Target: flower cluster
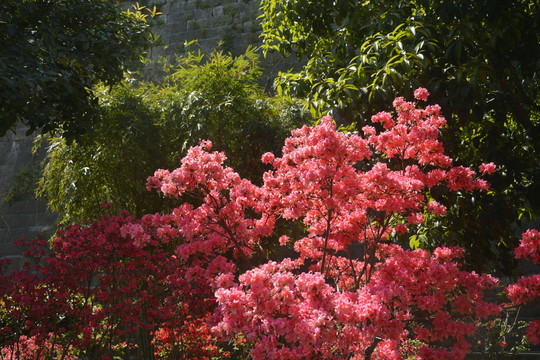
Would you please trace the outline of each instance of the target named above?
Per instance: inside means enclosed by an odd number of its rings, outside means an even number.
[[[536,274],[520,278],[517,283],[509,285],[506,290],[508,298],[512,301],[513,304],[520,305],[526,304],[534,301],[540,297],[540,274]],[[531,229],[522,234],[522,238],[520,244],[515,250],[515,254],[516,258],[525,258],[530,260],[534,263],[540,265],[540,232],[534,229]],[[538,320],[530,322],[526,335],[530,342],[535,345],[540,342],[540,323]]]
[[[526,335],[530,342],[534,345],[538,345],[540,342],[540,321],[536,320],[534,320],[530,322]]]
[[[43,337],[37,336],[29,337],[25,335],[21,335],[16,346],[7,346],[1,349],[0,350],[0,358],[3,359],[46,360],[62,354],[62,345],[54,344],[55,334],[48,334],[48,336]],[[76,360],[76,358],[73,354],[65,353],[63,358],[67,360]],[[68,352],[71,350],[67,348]]]
[[[507,296],[512,302],[518,305],[529,303],[540,296],[540,275],[537,274],[526,277],[520,278],[518,282],[507,287]],[[533,229],[523,233],[520,245],[515,250],[515,254],[516,258],[528,258],[536,264],[540,264],[540,234],[537,230]]]
[[[35,266],[28,264],[26,269],[0,277],[1,294],[0,300],[7,315],[1,320],[7,324],[2,330],[4,353],[14,354],[31,341],[46,351],[47,358],[60,358],[63,353],[80,356],[112,357],[129,351],[130,344],[119,345],[129,339],[165,326],[181,326],[187,317],[211,311],[215,305],[209,288],[200,287],[200,282],[192,283],[186,278],[187,267],[163,248],[149,245],[142,247],[135,242],[127,241],[122,235],[123,226],[134,226],[140,223],[130,217],[121,216],[105,217],[86,226],[74,225],[58,230],[49,255],[44,251],[48,246],[46,241],[38,239],[29,244],[30,248],[25,255],[35,260]]]
[[[197,208],[185,203],[166,216],[155,215],[146,221],[159,232],[167,234],[164,239],[181,237],[183,241],[176,250],[179,257],[186,258],[193,256],[214,256],[232,251],[235,258],[242,258],[245,262],[255,253],[260,251],[259,239],[272,233],[274,219],[267,217],[254,218],[249,215],[260,208],[259,193],[260,189],[247,180],[242,178],[230,168],[222,167],[225,157],[223,153],[209,152],[212,143],[204,142],[199,146],[191,148],[182,162],[181,167],[171,172],[164,170],[158,170],[153,177],[148,178],[148,189],[154,188],[168,196],[178,197],[184,195],[190,197],[200,204]],[[144,242],[148,235],[127,230],[135,240]]]
[[[321,273],[315,272],[292,273],[297,264],[289,260],[279,263],[271,262],[249,271],[240,276],[238,285],[220,289],[215,293],[224,315],[222,320],[213,330],[221,334],[242,333],[255,344],[252,354],[254,359],[360,358],[372,347],[379,358],[394,358],[390,355],[404,347],[401,343],[414,338],[424,344],[415,351],[422,359],[432,357],[453,359],[462,358],[469,349],[468,337],[474,332],[475,328],[472,317],[485,318],[499,313],[500,307],[483,300],[483,290],[496,287],[497,281],[489,276],[461,271],[452,260],[460,251],[456,249],[441,249],[431,256],[425,250],[406,251],[395,245],[386,246],[384,262],[380,263],[369,284],[355,291],[340,291],[326,282]],[[441,344],[449,341],[453,344],[450,350],[442,348]]]
[[[516,258],[525,258],[530,260],[536,264],[540,264],[540,232],[534,229],[529,230],[522,234],[522,238],[519,246],[515,250],[515,254]]]
[[[125,216],[107,217],[89,224],[60,228],[49,256],[36,243],[26,255],[37,260],[35,267],[0,277],[2,312],[0,335],[6,344],[1,354],[14,354],[24,343],[49,344],[47,358],[71,355],[106,358],[129,355],[130,347],[162,359],[228,357],[235,348],[249,348],[252,359],[463,359],[470,350],[469,337],[475,332],[478,321],[499,314],[501,306],[486,300],[483,293],[499,286],[496,278],[462,270],[459,265],[463,249],[442,247],[433,250],[409,249],[395,244],[431,216],[444,216],[446,208],[434,190],[471,192],[488,190],[488,183],[479,176],[492,174],[497,167],[492,163],[479,165],[479,175],[469,167],[455,166],[445,153],[438,135],[446,122],[438,105],[422,107],[398,97],[394,102],[395,115],[384,111],[373,116],[371,125],[363,127],[363,136],[339,132],[331,117],[323,117],[317,125],[295,129],[285,143],[281,156],[265,153],[261,160],[273,168],[264,174],[263,186],[255,186],[224,165],[225,154],[212,151],[208,140],[190,149],[177,170],[158,170],[148,180],[148,189],[179,199],[179,206],[166,213],[144,215],[140,220]],[[507,288],[507,296],[515,305],[529,302],[540,295],[540,274],[521,279]],[[516,255],[538,262],[540,254],[540,235],[535,229],[525,233]],[[532,321],[526,334],[532,343],[539,342],[540,325]],[[416,100],[427,101],[429,93],[423,88],[414,92]],[[289,258],[271,252],[280,245]],[[124,340],[136,338],[147,339],[136,344]]]
[[[210,327],[207,322],[211,313],[207,313],[197,317],[188,315],[184,321],[173,327],[162,327],[153,333],[153,344],[155,348],[155,354],[157,358],[162,359],[180,360],[187,359],[210,359],[218,357],[220,352],[216,344],[216,340],[210,331]],[[227,357],[225,352],[220,355]]]

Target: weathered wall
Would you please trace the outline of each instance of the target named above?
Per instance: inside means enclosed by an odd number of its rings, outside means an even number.
[[[223,50],[237,55],[244,52],[249,45],[260,45],[260,27],[257,18],[259,14],[259,1],[255,0],[158,0],[148,0],[143,2],[149,9],[155,6],[157,10],[164,13],[151,20],[154,33],[160,36],[163,43],[167,45],[167,49],[161,48],[151,50],[151,57],[165,56],[171,58],[174,53],[181,54],[185,52],[184,43],[193,40],[198,40],[198,44],[204,53],[216,48],[219,43]]]
[[[33,239],[38,233],[49,234],[54,231],[57,215],[46,210],[46,201],[38,200],[28,195],[17,195],[11,200],[7,201],[13,191],[16,181],[21,179],[21,174],[28,174],[30,170],[37,169],[42,158],[31,155],[34,136],[26,136],[26,129],[20,123],[16,130],[16,134],[10,133],[0,139],[0,258],[8,257],[17,259],[21,253],[21,249],[14,247],[13,242],[22,237]]]
[[[137,3],[150,9],[156,8],[161,14],[150,20],[153,26],[152,31],[159,36],[161,45],[150,50],[148,56],[154,60],[164,58],[171,63],[175,63],[175,57],[184,55],[187,50],[192,51],[199,50],[203,53],[208,53],[215,49],[237,56],[244,53],[249,46],[255,47],[260,55],[261,65],[263,72],[260,82],[264,87],[266,92],[271,91],[273,80],[280,70],[298,67],[300,63],[293,57],[283,59],[279,54],[269,53],[266,57],[262,57],[262,52],[259,48],[262,44],[260,18],[260,0],[144,0]],[[187,48],[184,46],[194,40],[197,42]],[[149,12],[143,10],[143,14]]]

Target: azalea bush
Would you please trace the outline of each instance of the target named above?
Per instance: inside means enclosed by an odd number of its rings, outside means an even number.
[[[177,170],[157,170],[146,186],[180,202],[170,213],[148,214],[139,219],[124,216],[106,217],[87,226],[75,225],[59,231],[50,256],[39,253],[37,268],[3,277],[4,327],[1,333],[6,342],[4,357],[17,352],[29,336],[55,344],[48,347],[52,353],[61,344],[63,358],[72,353],[92,358],[109,358],[139,351],[144,358],[196,358],[229,357],[267,359],[463,359],[471,350],[470,341],[480,322],[498,316],[502,310],[532,301],[540,295],[540,274],[524,278],[505,289],[507,297],[499,301],[487,300],[486,293],[502,289],[495,277],[463,270],[459,264],[464,250],[453,246],[424,249],[414,240],[424,223],[444,216],[446,209],[438,196],[454,192],[481,192],[490,189],[485,178],[496,170],[495,164],[479,164],[478,170],[452,164],[437,136],[446,123],[438,105],[419,107],[419,101],[427,101],[427,90],[417,89],[414,103],[398,98],[393,102],[395,114],[382,112],[373,117],[373,124],[363,128],[363,135],[339,132],[330,116],[322,118],[317,125],[294,130],[285,143],[280,157],[268,152],[261,158],[269,167],[259,187],[224,165],[226,155],[211,150],[210,140],[190,149]],[[526,231],[515,255],[539,262],[540,234],[535,230]],[[533,321],[526,331],[530,343],[539,343],[540,325]]]
[[[3,307],[7,313],[3,318],[2,340],[5,346],[2,355],[9,359],[13,353],[18,358],[69,358],[74,355],[100,359],[117,355],[139,354],[143,358],[151,358],[154,353],[150,344],[154,333],[159,332],[161,327],[177,328],[187,325],[193,315],[202,316],[212,309],[212,304],[205,301],[211,295],[201,278],[194,286],[184,278],[182,265],[166,249],[156,243],[141,247],[123,238],[121,228],[127,224],[132,225],[139,221],[125,216],[105,217],[87,226],[74,225],[59,229],[52,245],[52,254],[46,256],[47,240],[38,239],[26,243],[27,249],[25,256],[33,260],[32,264],[28,263],[23,271],[15,272],[1,278]],[[33,347],[22,344],[37,344],[40,350],[36,356],[27,354]]]

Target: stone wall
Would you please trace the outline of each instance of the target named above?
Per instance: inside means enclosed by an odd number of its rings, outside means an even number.
[[[265,58],[259,48],[262,44],[261,34],[262,30],[260,22],[260,0],[144,0],[137,3],[151,10],[155,6],[157,11],[163,13],[150,19],[153,33],[159,37],[159,45],[148,51],[148,57],[154,60],[164,58],[170,63],[174,63],[177,56],[183,56],[188,51],[200,51],[204,53],[208,53],[215,49],[237,56],[244,53],[249,46],[254,47],[260,55],[261,65],[263,72],[260,82],[266,92],[272,91],[273,80],[277,75],[278,71],[285,69],[296,68],[301,64],[293,57],[283,59],[278,53],[269,53]]]
[[[161,14],[151,20],[153,25],[153,32],[160,36],[161,40],[167,47],[159,47],[150,51],[151,57],[155,59],[160,56],[164,56],[170,59],[174,58],[174,54],[181,54],[185,52],[185,43],[196,39],[201,52],[208,52],[220,45],[220,48],[235,55],[242,54],[249,45],[256,46],[262,44],[259,37],[261,30],[258,19],[259,11],[259,1],[254,0],[147,0],[142,3],[149,8],[155,7]]]
[[[43,154],[37,157],[32,154],[32,146],[35,135],[26,136],[26,128],[20,123],[16,129],[16,135],[11,132],[0,139],[0,258],[12,258],[20,260],[21,249],[14,247],[13,242],[22,237],[32,240],[38,233],[50,234],[54,231],[57,215],[47,210],[46,201],[36,199],[32,195],[31,183],[35,182],[40,164],[43,158]],[[21,262],[16,260],[16,267]]]

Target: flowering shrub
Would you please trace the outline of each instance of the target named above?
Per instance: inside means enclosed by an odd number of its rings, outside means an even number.
[[[58,358],[62,357],[67,360],[74,360],[77,358],[64,351],[65,350],[69,351],[71,349],[63,349],[61,345],[54,344],[54,340],[52,343],[50,338],[54,339],[55,335],[49,333],[49,337],[28,337],[22,334],[19,338],[16,346],[7,346],[0,350],[0,358],[5,359],[43,360],[53,358]]]
[[[25,271],[2,279],[9,320],[13,327],[9,352],[27,335],[46,337],[52,332],[67,352],[88,356],[117,356],[116,345],[146,335],[153,347],[147,355],[162,358],[205,358],[232,356],[223,340],[235,339],[234,346],[250,346],[252,359],[463,359],[470,350],[469,337],[475,332],[478,320],[499,314],[503,306],[485,301],[484,292],[499,287],[496,278],[459,269],[463,249],[442,247],[431,251],[406,246],[407,234],[431,217],[444,216],[446,207],[435,199],[437,191],[486,191],[489,184],[468,167],[454,166],[437,137],[445,122],[437,105],[420,108],[417,103],[398,98],[394,101],[395,115],[383,112],[373,116],[373,125],[362,128],[364,136],[339,132],[330,117],[323,117],[318,125],[295,130],[285,143],[281,158],[267,152],[262,159],[274,169],[265,173],[263,186],[258,187],[223,165],[225,155],[212,151],[208,140],[190,149],[177,170],[158,170],[148,181],[148,187],[175,198],[190,199],[166,214],[145,215],[139,221],[125,216],[104,218],[89,225],[68,227],[58,233],[50,256],[35,268],[41,276]],[[518,305],[539,296],[538,275],[522,279],[507,289],[509,299]],[[516,255],[538,259],[538,231],[529,231],[524,236]],[[274,242],[289,248],[290,258],[268,256],[265,245]],[[538,322],[531,323],[527,335],[532,343],[538,340]],[[481,175],[495,172],[494,163],[479,165]],[[424,88],[414,92],[417,100],[427,101],[428,93]],[[142,348],[145,342],[130,342]]]
[[[166,327],[162,327],[153,334],[153,341],[156,348],[156,354],[161,359],[181,360],[182,359],[208,359],[218,357],[220,352],[216,344],[217,342],[210,332],[210,328],[207,322],[211,313],[207,314],[199,317],[193,317],[189,314],[184,321],[176,326]]]
[[[519,305],[525,304],[534,301],[540,297],[540,274],[524,277],[519,279],[517,283],[509,285],[506,290],[508,297],[514,304]],[[540,232],[534,229],[528,231],[523,234],[520,244],[515,250],[515,254],[516,258],[525,258],[530,260],[534,263],[540,266]],[[530,322],[526,335],[531,344],[536,345],[540,343],[540,321],[536,320]]]
[[[212,302],[206,301],[212,295],[200,280],[196,285],[183,278],[185,266],[156,241],[150,241],[143,247],[122,237],[122,226],[134,227],[141,222],[125,216],[105,217],[87,226],[69,226],[58,231],[49,256],[45,256],[46,241],[38,239],[30,243],[30,248],[25,255],[35,259],[35,265],[1,278],[2,294],[1,299],[8,315],[3,319],[9,324],[1,330],[5,343],[3,356],[8,359],[26,349],[30,351],[33,347],[24,344],[40,344],[41,349],[50,349],[49,354],[42,352],[42,356],[54,354],[60,357],[69,354],[92,357],[124,355],[138,346],[137,352],[152,356],[152,349],[144,347],[145,341],[136,341],[161,327],[181,326],[188,315],[205,314],[213,308]],[[27,358],[42,358],[29,354]]]
[[[233,273],[222,273],[213,285],[222,318],[213,330],[222,337],[242,333],[253,345],[252,358],[337,358],[360,357],[395,358],[405,353],[412,357],[462,359],[470,348],[467,339],[475,330],[474,318],[484,318],[500,313],[500,306],[483,301],[483,291],[497,287],[497,281],[490,276],[460,271],[456,261],[461,256],[461,249],[441,248],[430,254],[423,250],[404,250],[392,242],[411,227],[423,223],[426,216],[443,216],[446,208],[432,198],[431,190],[444,188],[448,191],[483,191],[488,189],[487,182],[478,178],[473,170],[461,166],[453,167],[451,159],[445,155],[438,135],[445,122],[437,105],[419,109],[415,103],[399,98],[393,101],[397,116],[382,112],[373,117],[374,126],[363,127],[364,137],[354,135],[348,136],[336,130],[331,118],[324,117],[317,126],[295,130],[285,144],[281,159],[270,153],[263,155],[263,162],[273,165],[274,170],[265,173],[263,187],[256,187],[222,166],[224,155],[209,152],[211,143],[206,142],[190,151],[179,169],[172,172],[160,170],[149,181],[149,186],[171,196],[197,194],[202,204],[198,209],[185,205],[175,210],[175,225],[186,242],[176,250],[180,257],[200,252],[211,258],[220,252],[229,252],[252,268],[239,276],[236,283]],[[288,234],[278,234],[280,244],[292,246],[297,254],[295,258],[269,262],[253,268],[249,259],[255,254],[262,238],[271,234],[278,219],[303,222],[306,228],[305,236],[293,240]],[[480,164],[480,172],[487,175],[495,171],[495,164]],[[427,91],[420,89],[415,94],[418,99],[427,100]],[[418,346],[410,346],[413,339]]]

